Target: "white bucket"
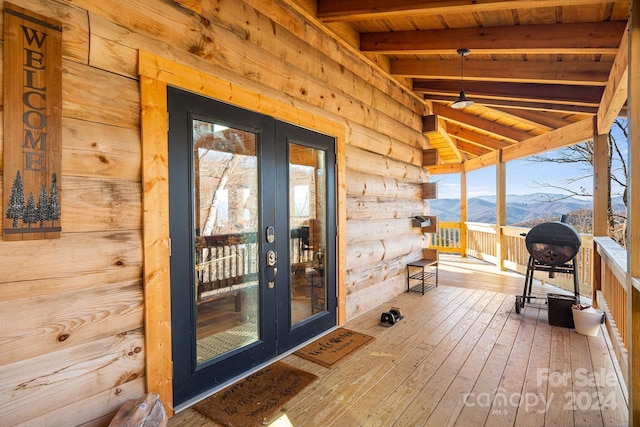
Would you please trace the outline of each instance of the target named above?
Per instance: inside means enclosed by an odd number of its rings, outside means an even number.
[[[572,309],[575,328],[575,331],[583,335],[592,336],[597,336],[601,324],[604,323],[605,317],[604,313],[591,307],[581,310],[574,307]]]

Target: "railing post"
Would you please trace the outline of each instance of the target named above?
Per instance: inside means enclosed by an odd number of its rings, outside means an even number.
[[[506,165],[503,159],[503,154],[502,149],[496,151],[496,237],[496,260],[498,269],[502,271],[506,270],[504,262],[506,255],[506,238],[502,230],[502,227],[506,226]]]
[[[460,173],[460,186],[461,192],[460,199],[461,203],[460,220],[460,236],[461,256],[466,258],[467,254],[467,229],[466,225],[468,213],[467,210],[467,180],[466,171],[463,167]]]
[[[594,239],[593,247],[592,252],[591,278],[592,290],[592,305],[598,309],[598,292],[602,290],[602,261],[600,253],[598,252],[596,240]]]

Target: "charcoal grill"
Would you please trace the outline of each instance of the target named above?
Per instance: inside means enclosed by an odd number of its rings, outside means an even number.
[[[548,272],[550,278],[554,277],[555,273],[561,273],[573,275],[574,295],[579,304],[579,291],[578,276],[576,272],[576,262],[575,258],[581,246],[581,238],[578,232],[570,225],[564,222],[564,218],[560,221],[555,221],[542,223],[535,226],[526,234],[526,247],[530,255],[528,262],[524,285],[523,294],[516,296],[516,312],[520,313],[521,308],[524,308],[526,302],[530,302],[538,297],[532,296],[533,271],[543,271]]]

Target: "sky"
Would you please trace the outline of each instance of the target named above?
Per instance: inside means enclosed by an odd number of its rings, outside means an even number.
[[[581,164],[579,165],[531,162],[524,158],[506,163],[506,194],[511,195],[523,195],[537,193],[545,193],[566,194],[559,189],[543,186],[545,182],[553,183],[580,193],[584,190],[590,195],[593,191],[593,180],[589,165]],[[495,166],[492,166],[473,171],[467,174],[467,198],[482,196],[495,195],[496,187]],[[460,199],[460,183],[458,174],[452,175],[435,175],[431,177],[432,181],[438,182],[438,199]],[[614,189],[612,195],[619,195],[620,189]],[[618,141],[624,140],[622,136],[617,136]],[[623,150],[626,157],[626,145]]]
[[[589,174],[584,169],[569,165],[559,165],[544,163],[535,163],[524,160],[517,160],[507,163],[506,175],[507,194],[523,195],[537,193],[562,193],[559,190],[543,186],[544,181],[558,183],[565,187],[578,191],[583,187],[591,194],[593,186],[591,177],[569,184],[564,180],[572,180]],[[473,171],[467,174],[467,192],[468,198],[490,195],[495,195],[496,187],[495,166],[492,166]],[[459,174],[443,176],[434,176],[430,179],[438,182],[438,198],[460,198],[460,187]]]

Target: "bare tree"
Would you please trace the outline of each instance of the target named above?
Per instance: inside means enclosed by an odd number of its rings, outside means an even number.
[[[628,122],[624,119],[617,119],[608,135],[608,152],[607,171],[610,178],[607,193],[607,212],[609,236],[625,247],[626,212],[627,202],[627,170],[625,153],[628,142]],[[594,151],[594,141],[587,142],[570,146],[554,152],[530,157],[528,160],[534,162],[545,162],[549,163],[582,165],[583,174],[578,176],[553,182],[544,181],[535,181],[538,186],[560,190],[562,194],[549,198],[551,202],[576,196],[593,197],[592,189],[581,186],[577,189],[570,188],[569,186],[584,179],[593,177]],[[615,212],[612,206],[612,199],[616,196],[621,196],[625,208],[624,212]],[[621,189],[618,193],[612,194],[612,183],[616,184]]]

